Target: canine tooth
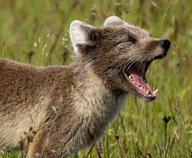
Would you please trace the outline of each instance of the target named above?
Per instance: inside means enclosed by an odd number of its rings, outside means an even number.
[[[133,77],[129,76],[130,79],[133,79],[131,78]]]
[[[147,91],[147,94],[149,94],[149,90],[147,89],[146,93]]]
[[[155,96],[158,91],[158,89],[157,89],[153,92],[153,96],[154,94]]]

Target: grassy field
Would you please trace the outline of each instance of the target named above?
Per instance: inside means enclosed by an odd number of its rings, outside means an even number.
[[[19,0],[0,0],[0,56],[36,65],[56,65],[60,64],[69,65],[75,58],[69,37],[68,29],[71,21],[75,19],[83,20],[93,25],[100,26],[103,24],[105,18],[111,15],[116,15],[130,23],[144,28],[150,31],[151,35],[163,39],[168,39],[172,41],[172,46],[167,57],[163,60],[153,62],[147,75],[148,81],[152,87],[159,89],[157,98],[154,102],[146,103],[132,96],[128,98],[124,107],[121,113],[113,122],[109,127],[105,135],[97,144],[93,149],[88,148],[73,157],[86,158],[92,158],[96,157],[103,158],[175,158],[192,158],[192,57],[192,1],[174,0],[175,1],[167,0],[111,0],[56,0],[27,0],[23,1]],[[14,158],[18,157],[18,152],[3,153],[1,150],[0,158]]]

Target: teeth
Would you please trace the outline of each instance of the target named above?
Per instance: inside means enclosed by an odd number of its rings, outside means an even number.
[[[149,90],[147,89],[146,93],[147,91],[147,94],[149,94]]]
[[[153,92],[153,96],[154,94],[155,96],[158,91],[158,89],[157,89]]]
[[[131,75],[129,75],[129,79],[132,81],[134,81]]]
[[[145,88],[139,85],[139,88],[146,91]]]

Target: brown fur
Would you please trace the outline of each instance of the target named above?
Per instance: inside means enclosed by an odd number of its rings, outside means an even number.
[[[128,24],[116,17],[109,17],[102,28],[97,28],[75,20],[71,25],[70,33],[74,48],[77,55],[77,60],[72,64],[66,67],[62,66],[46,67],[42,67],[34,66],[0,58],[0,147],[7,149],[16,149],[25,148],[28,152],[28,157],[33,158],[41,157],[49,158],[66,157],[71,154],[75,153],[89,145],[93,144],[103,133],[106,127],[115,116],[119,112],[127,94],[131,93],[145,100],[145,98],[139,94],[127,82],[122,75],[122,70],[126,65],[128,61],[146,61],[162,54],[163,50],[160,47],[160,40],[150,37],[147,31],[137,27]]]

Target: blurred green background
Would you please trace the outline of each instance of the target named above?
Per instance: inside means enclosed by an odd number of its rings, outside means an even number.
[[[128,98],[124,107],[121,113],[113,122],[109,127],[105,135],[92,149],[88,148],[72,157],[87,158],[101,157],[104,158],[136,158],[140,157],[147,158],[192,158],[192,68],[192,0],[152,0],[89,0],[8,0],[0,0],[0,57],[7,58],[36,65],[69,65],[75,58],[69,37],[69,26],[72,20],[78,19],[97,26],[102,26],[105,19],[111,15],[116,15],[123,19],[129,23],[145,28],[155,37],[171,40],[172,46],[167,57],[163,60],[153,62],[147,75],[148,81],[152,87],[159,89],[157,98],[154,102],[146,103],[132,96]],[[14,158],[18,157],[19,152],[5,152],[0,149],[0,158]]]

